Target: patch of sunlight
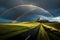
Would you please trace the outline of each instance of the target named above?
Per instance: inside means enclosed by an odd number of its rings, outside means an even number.
[[[39,25],[41,23],[35,22],[23,22],[19,23],[6,23],[2,25],[13,25],[24,26],[28,27],[33,28]]]
[[[23,26],[32,27],[32,28],[37,26],[41,23],[33,22],[32,23],[30,22],[28,23],[20,23],[20,26]]]
[[[37,40],[49,40],[49,38],[46,31],[44,29],[41,23],[38,35]]]
[[[44,24],[49,26],[52,27],[53,27],[60,30],[60,23],[44,23]]]
[[[52,32],[54,30],[60,32],[60,30],[57,29],[51,26],[50,26],[43,24],[44,27],[49,28]]]

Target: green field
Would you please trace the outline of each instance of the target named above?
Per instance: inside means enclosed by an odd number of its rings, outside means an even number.
[[[38,35],[37,40],[49,40],[49,38],[46,31],[45,30],[41,24],[40,27]]]
[[[40,25],[39,33],[38,34],[37,40],[50,40],[52,37],[54,40],[59,40],[60,38],[57,36],[58,35],[60,36],[60,23],[43,23]],[[45,30],[45,28],[49,30]],[[47,31],[51,31],[51,32],[47,32]],[[48,37],[50,36],[51,38]],[[44,28],[45,27],[45,28]],[[49,35],[48,35],[49,34]]]
[[[37,22],[22,22],[20,23],[14,23],[16,24],[12,23],[3,23],[1,24],[0,22],[0,39],[2,40],[9,37],[19,34],[26,31],[34,28],[40,24]]]
[[[44,23],[44,24],[55,28],[60,30],[60,23]]]
[[[40,27],[37,35],[37,40],[49,40],[50,39],[48,35],[48,33],[55,40],[54,38],[58,39],[58,37],[54,33],[50,33],[45,30],[45,28],[51,31],[51,28],[52,28],[52,30],[55,30],[56,31],[55,29],[59,29],[57,31],[59,31],[60,30],[60,23],[39,23],[39,22],[21,22],[21,23],[0,23],[0,40],[3,40],[5,39],[20,34],[29,30],[28,30],[36,28],[38,26]],[[60,32],[56,32],[57,34],[60,35]],[[44,27],[46,27],[44,28]],[[54,28],[56,28],[54,29]],[[50,28],[50,29],[49,28]],[[54,31],[53,31],[54,32]],[[59,34],[58,34],[59,33]],[[55,37],[54,37],[55,36]]]

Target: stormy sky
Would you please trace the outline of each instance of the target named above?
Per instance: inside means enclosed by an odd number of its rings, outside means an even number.
[[[18,5],[25,4],[30,4],[35,5],[39,7],[43,7],[42,8],[47,10],[48,11],[53,15],[56,16],[54,17],[60,16],[60,0],[0,0],[0,16],[8,9]],[[19,12],[18,10],[17,14]],[[6,12],[5,16],[7,14]],[[4,17],[4,16],[5,15],[1,16]],[[9,13],[9,15],[10,15],[10,14]]]

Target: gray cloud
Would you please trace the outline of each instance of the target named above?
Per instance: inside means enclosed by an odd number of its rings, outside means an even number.
[[[60,8],[60,0],[0,0],[0,14],[3,14],[1,13],[8,9],[15,6],[23,4],[32,4],[43,8],[46,9],[54,15],[56,16],[60,16],[60,11],[57,9]],[[58,10],[58,11],[57,12],[57,10]],[[13,12],[13,14],[14,14],[14,13]],[[11,15],[11,14],[10,13],[10,15]]]

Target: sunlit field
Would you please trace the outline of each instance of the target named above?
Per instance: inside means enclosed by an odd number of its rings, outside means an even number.
[[[24,32],[25,32],[29,30],[33,31],[32,33],[34,34],[36,30],[38,33],[35,35],[37,35],[36,40],[53,40],[51,39],[55,40],[59,40],[60,39],[59,35],[60,37],[60,23],[45,23],[33,22],[22,22],[18,23],[0,23],[0,40],[4,40],[11,37],[21,34],[21,33],[24,34]],[[31,33],[24,39],[28,40],[32,35]],[[37,31],[36,27],[40,27],[39,28]],[[34,31],[32,30],[30,29],[36,29]],[[32,36],[34,37],[36,36]],[[38,30],[39,30],[40,31],[38,31]],[[31,31],[29,31],[29,32],[30,32]],[[26,34],[27,34],[27,33],[26,32]],[[30,35],[30,36],[29,37],[29,35]]]
[[[1,24],[0,22],[0,40],[13,36],[21,33],[31,29],[34,28],[40,24],[36,22],[23,22],[21,23],[14,23],[16,24],[12,23],[3,23]]]
[[[40,27],[38,35],[37,40],[49,40],[49,38],[46,31],[45,30],[41,24]]]
[[[44,23],[47,25],[51,27],[53,27],[60,30],[60,23]]]

